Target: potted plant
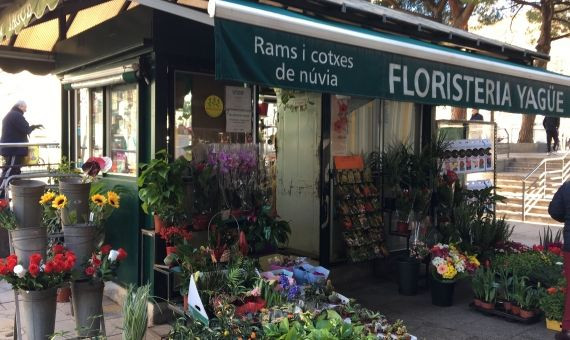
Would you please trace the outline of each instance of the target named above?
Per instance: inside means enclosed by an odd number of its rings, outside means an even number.
[[[540,287],[527,286],[524,290],[524,294],[522,294],[521,299],[517,300],[517,302],[520,308],[520,316],[525,319],[528,319],[534,317],[539,306],[540,294]]]
[[[557,287],[552,287],[545,290],[541,297],[539,302],[540,308],[544,313],[546,318],[546,327],[549,329],[560,332],[561,330],[561,324],[563,317],[564,312],[565,296],[565,289]]]
[[[214,211],[218,210],[215,205],[218,200],[218,192],[219,186],[216,175],[216,172],[213,165],[205,163],[199,163],[191,166],[191,172],[194,179],[193,202],[193,210],[195,213],[192,219],[193,225],[193,229],[198,230],[202,230],[206,229]]]
[[[512,296],[513,303],[511,311],[513,315],[519,315],[521,310],[521,304],[523,300],[524,302],[525,296],[525,292],[527,285],[528,278],[524,276],[520,277],[514,273],[512,284],[512,292],[511,296]]]
[[[103,313],[102,305],[103,293],[105,282],[115,278],[117,270],[120,264],[127,256],[127,252],[122,248],[114,250],[111,245],[106,244],[97,249],[92,255],[90,259],[82,264],[83,272],[86,279],[73,281],[71,285],[73,300],[73,307],[75,318],[77,332],[79,337],[94,337],[99,334],[100,324]]]
[[[398,282],[399,288],[399,294],[404,295],[413,295],[417,294],[418,284],[418,276],[420,264],[429,254],[429,250],[424,242],[417,240],[410,248],[409,256],[399,259],[398,264],[398,272],[399,278]]]
[[[165,227],[165,228],[161,229],[160,234],[161,238],[167,242],[166,252],[167,256],[172,253],[176,252],[177,246],[191,240],[192,238],[192,233],[183,227],[175,226]]]
[[[56,300],[57,288],[71,277],[71,271],[76,261],[74,254],[62,248],[60,252],[46,258],[39,253],[31,254],[28,265],[20,264],[17,255],[12,255],[0,260],[0,278],[8,282],[15,289],[19,291],[21,316],[21,323],[29,339],[46,339],[54,333],[56,309]]]
[[[257,254],[273,252],[280,247],[287,244],[291,230],[290,226],[288,222],[277,217],[271,216],[267,208],[261,208],[257,215],[253,214],[247,217],[248,224],[245,231],[247,239],[247,243],[252,252]]]
[[[165,218],[169,215],[182,214],[184,211],[182,204],[184,202],[185,190],[183,176],[188,166],[188,162],[185,158],[181,157],[171,163],[168,162],[168,155],[164,149],[156,153],[156,157],[147,164],[142,164],[140,174],[137,181],[139,188],[139,197],[142,202],[142,208],[145,213],[149,214],[152,212],[154,216],[155,232],[160,232],[160,229],[165,226]]]
[[[503,307],[506,312],[511,312],[512,308],[512,298],[511,294],[512,290],[513,282],[512,270],[509,268],[501,268],[497,270],[498,282],[499,287],[498,290],[498,298],[502,301]]]
[[[126,298],[123,307],[123,328],[122,339],[127,340],[142,340],[144,337],[147,329],[148,315],[148,301],[150,297],[150,284],[136,288],[133,284],[128,287]]]
[[[410,191],[406,189],[400,190],[395,193],[395,208],[396,210],[394,218],[396,222],[396,228],[398,233],[405,234],[409,233],[410,214],[412,210],[413,199],[410,194]]]
[[[495,270],[489,267],[490,268],[480,268],[477,270],[473,279],[474,285],[476,281],[480,281],[481,287],[480,293],[483,293],[479,297],[481,302],[480,303],[480,307],[489,310],[494,309],[495,305],[498,285],[496,281],[496,274]]]
[[[432,280],[431,288],[432,304],[439,306],[451,306],[453,302],[454,287],[457,280],[474,272],[479,267],[479,263],[475,256],[467,256],[462,254],[454,245],[438,244],[430,249],[432,257],[430,264],[430,268]]]

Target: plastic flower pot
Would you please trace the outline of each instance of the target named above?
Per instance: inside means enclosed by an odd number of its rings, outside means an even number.
[[[75,281],[71,283],[71,287],[73,299],[73,307],[78,337],[88,337],[90,338],[99,335],[101,323],[101,319],[103,314],[102,303],[104,287],[104,282],[100,281]]]
[[[76,256],[76,263],[74,267],[75,270],[81,271],[83,263],[87,261],[95,250],[96,246],[97,227],[93,225],[83,224],[77,224],[73,225],[63,225],[64,241],[65,247],[69,250],[73,251]]]
[[[511,309],[511,313],[514,315],[519,315],[521,310],[519,306],[513,304]]]
[[[42,206],[38,202],[45,189],[45,183],[37,180],[14,180],[10,185],[14,213],[18,224],[18,229],[29,228],[36,228],[42,226]]]
[[[476,297],[473,301],[474,305],[478,307],[482,307],[481,306],[482,301],[480,299],[476,299]]]
[[[66,208],[61,210],[62,214],[62,220],[64,223],[71,223],[69,217],[72,212],[75,212],[77,219],[76,223],[85,223],[89,217],[89,203],[91,183],[83,183],[81,178],[72,177],[70,178],[61,178],[59,184],[59,189],[60,193],[66,196],[68,201]]]
[[[432,278],[431,285],[431,290],[432,304],[438,306],[447,307],[453,305],[453,301],[455,285],[455,281],[442,281]]]
[[[561,321],[546,319],[546,328],[557,332],[561,332],[562,328]]]
[[[57,302],[60,303],[65,303],[70,302],[71,290],[72,289],[68,286],[66,286],[58,288],[57,293]]]
[[[156,234],[160,233],[161,230],[166,227],[166,223],[158,214],[154,214],[153,216],[154,222],[154,229]]]
[[[29,228],[12,230],[10,232],[13,247],[16,255],[23,265],[27,267],[29,256],[35,253],[39,253],[44,259],[46,255],[47,245],[47,228],[43,227],[37,227],[33,228]]]
[[[493,310],[495,307],[495,303],[488,302],[482,301],[481,302],[480,307],[483,309],[489,310]]]
[[[408,258],[398,260],[398,274],[399,294],[411,296],[417,294],[418,286],[418,277],[420,262],[409,258]]]
[[[504,310],[507,312],[511,312],[512,310],[513,305],[512,302],[508,301],[504,301],[503,304]]]
[[[406,234],[409,233],[409,223],[404,221],[398,221],[397,224],[397,232],[402,234]]]
[[[535,316],[535,311],[530,310],[526,310],[521,308],[520,310],[520,314],[521,318],[527,319],[531,318]]]
[[[187,295],[183,295],[183,307],[184,311],[188,311],[188,295],[186,294]]]
[[[38,291],[19,291],[20,297],[21,324],[28,339],[33,339],[42,340],[49,339],[54,332],[55,324],[57,287],[47,289]]]

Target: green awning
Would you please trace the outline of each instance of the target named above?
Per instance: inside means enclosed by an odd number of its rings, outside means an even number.
[[[0,41],[11,37],[12,35],[17,34],[28,25],[28,24],[34,17],[38,19],[42,17],[48,9],[50,11],[57,7],[59,0],[17,0],[3,10],[0,14]]]
[[[210,0],[209,12],[215,19],[216,75],[218,79],[255,83],[270,86],[312,91],[396,100],[438,105],[469,107],[518,113],[532,113],[565,116],[570,116],[570,77],[537,68],[504,61],[499,59],[456,50],[404,37],[383,33],[346,24],[317,19],[283,9],[242,0]]]

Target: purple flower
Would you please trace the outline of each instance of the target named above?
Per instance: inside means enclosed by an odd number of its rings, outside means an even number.
[[[289,288],[287,295],[288,300],[292,300],[296,298],[299,295],[300,291],[299,287],[298,285],[294,285]]]
[[[289,281],[287,275],[286,275],[283,273],[281,273],[279,279],[279,283],[283,288],[285,291],[289,286]]]

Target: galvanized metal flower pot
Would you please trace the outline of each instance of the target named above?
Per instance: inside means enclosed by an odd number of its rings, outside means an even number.
[[[71,283],[72,296],[72,300],[75,319],[77,335],[80,337],[94,337],[100,334],[100,330],[103,314],[102,303],[104,287],[104,282],[100,281],[90,281],[75,281]]]
[[[44,192],[45,188],[45,183],[37,180],[16,180],[10,183],[10,186],[14,213],[20,229],[27,228],[36,228],[42,226],[42,207],[39,203],[40,198]]]
[[[81,270],[82,265],[90,258],[96,247],[97,237],[97,228],[95,225],[85,224],[76,224],[72,225],[63,225],[64,241],[65,247],[76,255],[76,263],[73,269]]]
[[[55,326],[56,310],[56,305],[57,287],[47,289],[38,291],[19,291],[20,297],[21,319],[21,324],[25,334],[24,338],[41,340],[48,339],[53,335]]]
[[[47,229],[44,227],[37,227],[33,228],[28,228],[12,230],[10,231],[12,243],[15,253],[22,264],[27,267],[29,256],[35,253],[39,253],[44,258],[46,257],[47,243]]]
[[[88,222],[89,216],[89,200],[91,185],[91,183],[83,183],[80,178],[73,177],[69,178],[61,178],[59,184],[59,190],[61,194],[65,195],[68,201],[66,208],[62,210],[62,220],[64,224],[77,223],[84,223]],[[70,215],[74,213],[77,219],[76,221],[70,221]]]

